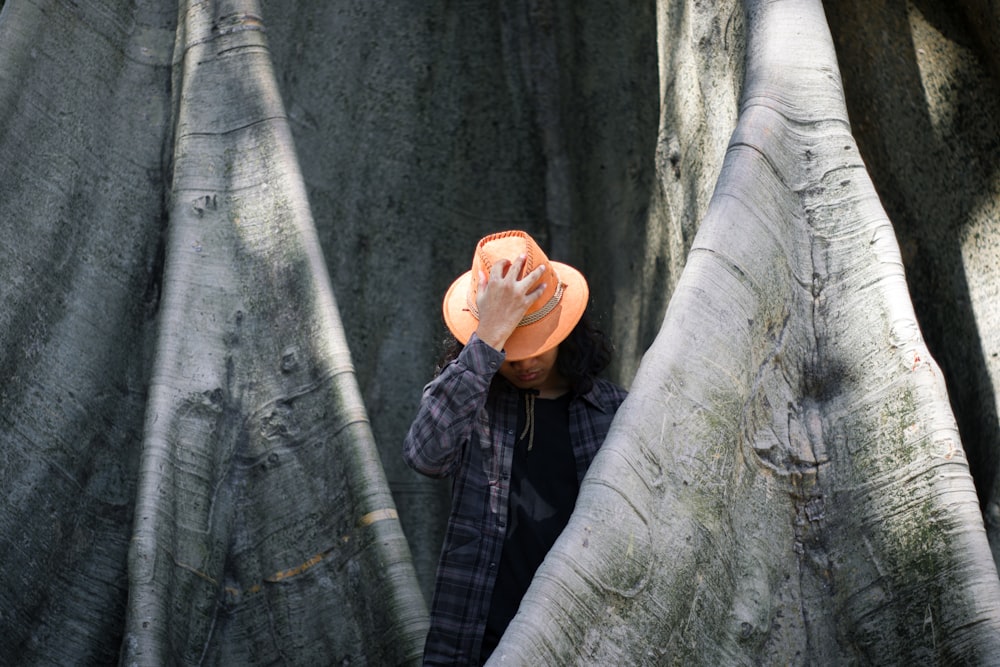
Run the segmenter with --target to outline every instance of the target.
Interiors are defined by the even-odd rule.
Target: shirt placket
[[[510,473],[512,465],[516,420],[516,393],[512,399],[508,395],[503,402],[503,409],[498,411],[498,422],[493,430],[493,446],[491,468],[489,476],[490,492],[490,512],[496,518],[498,527],[502,529],[506,526],[507,503],[509,493]]]

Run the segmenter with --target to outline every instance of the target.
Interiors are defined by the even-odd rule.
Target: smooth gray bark
[[[417,660],[448,490],[405,469],[397,452],[439,348],[441,293],[467,265],[476,238],[500,228],[522,226],[592,278],[595,310],[619,346],[613,375],[634,390],[561,545],[546,566],[502,650],[529,663],[989,663],[997,654],[997,584],[965,458],[967,450],[993,535],[997,468],[995,407],[997,290],[996,1],[828,2],[840,63],[834,57],[819,1],[529,0],[508,3],[248,1],[7,0],[0,15],[0,353],[0,565],[9,576],[0,603],[0,662],[16,664],[114,663],[391,663]],[[944,381],[968,447],[958,440]]]
[[[997,41],[1000,32],[991,29],[1000,14],[1000,4],[970,1],[961,3],[833,2],[826,9],[838,37],[837,46],[855,136],[900,243],[915,310],[930,351],[941,366],[983,506],[995,559],[1000,562],[1000,396],[996,388],[1000,382],[1000,95]]]
[[[2,136],[2,332],[3,569],[11,576],[5,592],[0,662],[7,664],[110,664],[120,655],[123,664],[241,664],[406,663],[419,658],[427,613],[358,390],[273,73],[259,9],[254,2],[207,2],[160,10],[160,3],[7,2],[0,20]]]
[[[747,71],[737,125],[714,194],[656,341],[647,353],[607,442],[590,470],[569,526],[546,559],[491,664],[991,664],[1000,654],[1000,587],[981,520],[977,499],[939,368],[928,353],[908,298],[898,246],[850,132],[835,56],[820,2],[747,2]]]
[[[136,521],[129,558],[130,591],[122,663],[297,664],[402,664],[419,656],[426,615],[394,504],[380,465],[326,272],[282,103],[273,75],[260,11],[255,2],[182,3],[174,63],[175,127],[161,324],[151,380],[136,500]]]
[[[176,19],[176,9],[161,10],[158,3],[69,4],[55,1],[10,2],[0,12],[0,490],[0,561],[5,583],[0,594],[0,662],[7,664],[113,664],[120,646],[128,588],[126,569],[159,288],[158,246],[165,221],[162,185],[165,175],[162,151],[169,129],[170,54]]]
[[[657,143],[656,3],[609,0],[482,2],[462,5],[436,0],[418,3],[356,1],[321,3],[306,1],[265,3],[269,38],[314,214],[382,460],[411,546],[422,586],[429,600],[448,504],[449,483],[427,479],[404,466],[400,445],[442,349],[441,297],[452,279],[469,268],[476,241],[486,234],[509,227],[524,228],[543,243],[569,248],[564,258],[593,276],[593,309],[619,345],[617,377],[626,381],[658,328],[668,294],[640,285],[680,264],[681,248],[666,249],[646,224]],[[562,204],[551,199],[547,183],[566,178],[548,171],[562,169],[559,156],[552,154],[555,136],[563,137],[573,183]],[[572,210],[572,222],[552,218],[555,210]],[[684,158],[695,172],[698,155]],[[551,106],[552,98],[560,99],[558,113]],[[555,47],[556,63],[546,61]],[[544,83],[533,78],[544,70]]]

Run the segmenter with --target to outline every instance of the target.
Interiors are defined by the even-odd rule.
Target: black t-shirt
[[[521,392],[519,399],[518,437],[513,454],[510,485],[508,525],[483,642],[482,655],[483,660],[492,652],[516,611],[539,565],[567,523],[575,504],[579,489],[575,460],[569,433],[569,392],[555,399],[534,398],[534,434],[524,433],[527,421],[525,392]]]

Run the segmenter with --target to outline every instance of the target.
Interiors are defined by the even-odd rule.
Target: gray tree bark
[[[365,662],[396,665],[417,656],[425,612],[392,498],[381,469],[327,275],[256,3],[182,3],[174,62],[175,121],[162,304],[163,313],[150,382],[129,564],[130,586],[122,662],[126,664],[208,663],[239,664],[291,661],[300,664]]]
[[[416,411],[422,385],[431,378],[445,332],[440,312],[442,294],[455,276],[468,269],[477,239],[502,228],[524,228],[545,244],[569,248],[566,259],[594,272],[595,311],[621,347],[619,378],[630,377],[661,319],[666,296],[659,290],[615,288],[649,280],[647,264],[663,276],[667,252],[645,222],[653,181],[657,120],[656,18],[654,2],[630,3],[608,1],[480,3],[459,11],[451,2],[376,3],[356,2],[275,4],[265,6],[272,50],[314,212],[364,396],[389,482],[398,506],[425,594],[429,600],[448,504],[448,483],[426,479],[406,467],[400,455],[401,441]],[[572,186],[553,192],[547,184],[568,179]],[[573,211],[573,222],[558,219],[557,211]]]
[[[0,645],[0,662],[11,664],[113,664],[120,647],[128,587],[127,562],[159,293],[158,247],[165,222],[162,191],[167,172],[162,153],[169,131],[170,56],[177,8],[162,12],[156,3],[137,7],[14,2],[5,2],[0,17],[0,335],[0,484],[4,498],[0,521],[0,562],[7,582],[0,594],[4,635]],[[132,36],[123,16],[133,15]]]
[[[746,75],[739,116],[714,193],[657,338],[645,357],[608,441],[591,468],[569,526],[546,559],[491,664],[973,664],[993,664],[1000,653],[1000,592],[973,485],[939,367],[928,352],[909,301],[899,248],[851,134],[833,47],[820,2],[747,2]]]
[[[7,0],[0,14],[0,362],[0,561],[10,581],[0,600],[0,663],[400,664],[418,660],[448,491],[404,468],[398,448],[439,350],[441,295],[486,232],[521,226],[591,277],[594,309],[619,346],[613,376],[633,391],[585,487],[578,510],[500,648],[511,660],[537,664],[986,663],[997,660],[999,590],[979,503],[998,552],[997,292],[997,2],[828,2],[811,1],[535,0],[488,4],[214,0],[210,2]]]
[[[418,659],[427,622],[425,606],[357,386],[267,49],[260,9],[252,2],[182,3],[167,14],[155,3],[84,4],[8,2],[0,23],[4,71],[17,75],[2,88],[6,122],[3,134],[4,309],[4,571],[18,574],[4,601],[6,633],[0,652],[4,664],[172,664],[401,664]]]
[[[996,388],[1000,383],[1000,178],[1000,97],[997,41],[1000,4],[970,1],[949,5],[945,3],[831,3],[827,10],[838,37],[838,51],[855,137],[899,239],[914,306],[931,353],[942,366],[953,407],[982,502],[995,559],[1000,559],[1000,405]]]

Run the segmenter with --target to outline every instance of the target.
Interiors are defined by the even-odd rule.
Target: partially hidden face
[[[557,369],[558,346],[533,357],[516,361],[505,361],[499,369],[499,373],[512,384],[521,389],[533,389],[539,391],[542,397],[559,395],[566,390],[566,382]]]

